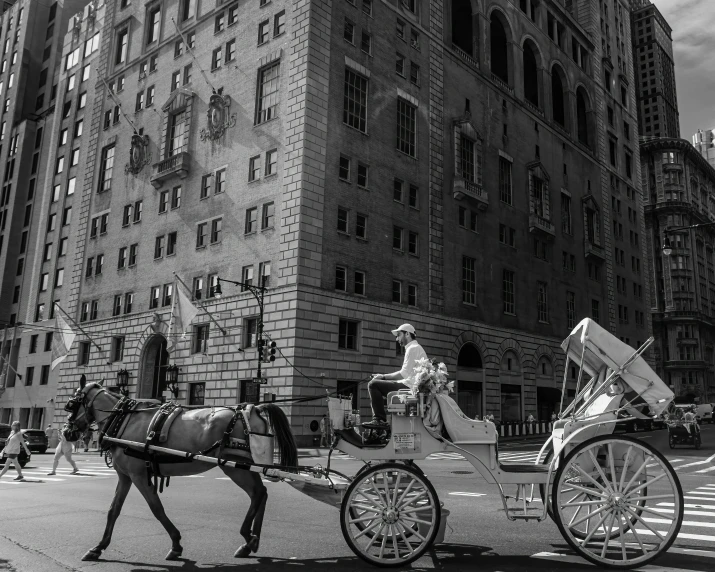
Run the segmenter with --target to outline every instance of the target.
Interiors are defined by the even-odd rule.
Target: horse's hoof
[[[181,557],[183,550],[184,549],[178,550],[171,549],[168,553],[164,560],[166,560],[170,561],[177,560]]]
[[[258,551],[259,545],[259,539],[256,535],[252,535],[249,541],[245,544],[239,547],[239,549],[235,552],[234,557],[239,558],[244,558],[249,556],[252,552],[254,553]]]
[[[91,550],[87,551],[82,558],[82,561],[97,561],[101,555],[101,551]]]

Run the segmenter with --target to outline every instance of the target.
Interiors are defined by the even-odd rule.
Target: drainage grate
[[[475,473],[473,471],[461,470],[451,471],[452,474],[460,474],[464,475],[471,474]]]

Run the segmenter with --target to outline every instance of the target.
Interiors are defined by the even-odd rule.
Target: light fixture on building
[[[171,393],[175,400],[176,398],[177,400],[179,392],[178,377],[180,369],[177,365],[169,365],[166,369],[166,387]]]
[[[217,278],[217,282],[215,286],[212,287],[213,292],[213,296],[219,299],[222,295],[221,281],[220,278]]]
[[[127,389],[129,381],[129,372],[125,369],[120,369],[117,374],[117,386],[119,390],[122,395],[128,395],[128,391]]]
[[[667,236],[664,239],[662,250],[664,255],[669,257],[672,253],[672,248],[670,240]]]

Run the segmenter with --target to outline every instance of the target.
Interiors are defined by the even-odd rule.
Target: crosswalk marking
[[[679,469],[706,464],[711,463],[715,458],[715,454],[711,456],[704,460],[693,462],[685,465],[681,465],[677,468]]]
[[[692,526],[708,528],[715,528],[715,523],[708,522],[690,521],[685,521],[682,522],[682,526]],[[646,522],[658,524],[670,524],[673,520],[666,519],[650,518],[642,517],[642,520]]]
[[[475,497],[486,496],[486,493],[482,493],[462,492],[450,492],[449,495],[456,496],[462,496]]]
[[[573,563],[591,566],[595,566],[595,565],[574,554],[568,554],[549,552],[541,552],[530,556],[533,558],[552,560],[560,562]],[[639,570],[650,572],[692,572],[691,570],[653,565],[647,565],[639,568]]]
[[[715,466],[713,466],[695,471],[697,473],[705,473],[713,471],[715,471]]]

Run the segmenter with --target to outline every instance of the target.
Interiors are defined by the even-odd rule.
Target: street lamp
[[[129,379],[129,372],[125,369],[120,369],[117,374],[117,386],[119,390],[122,395],[127,396],[129,391],[127,390]]]
[[[180,369],[177,365],[169,365],[166,369],[166,387],[171,393],[176,400],[179,393],[178,376]]]
[[[715,226],[715,222],[711,222],[707,223],[702,223],[691,225],[669,228],[668,226],[664,231],[664,240],[663,244],[662,251],[665,256],[670,256],[673,250],[670,239],[668,238],[668,234],[680,231]]]
[[[250,283],[234,281],[226,279],[222,279],[217,276],[217,285],[211,288],[213,296],[219,298],[222,294],[221,282],[223,281],[240,287],[251,292],[258,303],[259,309],[259,314],[256,331],[257,361],[257,374],[254,380],[258,383],[264,383],[261,370],[261,365],[265,352],[262,347],[263,339],[264,295],[267,289],[265,285],[267,276],[261,276],[261,286],[256,286]]]

